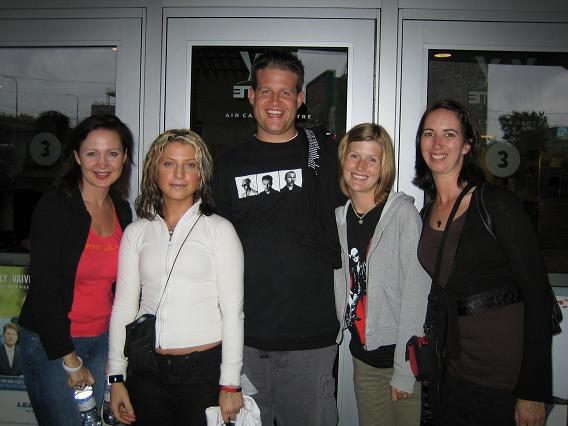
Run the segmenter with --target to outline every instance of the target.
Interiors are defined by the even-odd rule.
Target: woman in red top
[[[120,194],[121,176],[126,180],[129,173],[123,173],[125,166],[129,166],[134,139],[127,126],[117,118],[110,116],[90,116],[71,131],[67,145],[69,150],[60,176],[54,188],[43,196],[34,210],[31,231],[31,285],[20,316],[23,371],[27,389],[39,425],[81,425],[81,417],[73,398],[74,390],[93,384],[98,407],[101,403],[104,390],[104,372],[108,351],[108,330],[113,298],[113,285],[116,279],[118,250],[123,230],[132,218],[130,207]]]

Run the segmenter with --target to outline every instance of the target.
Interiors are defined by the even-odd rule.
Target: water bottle
[[[116,425],[120,423],[115,417],[112,411],[110,403],[110,386],[106,380],[105,382],[105,387],[103,403],[103,418],[104,422],[108,425]]]
[[[81,413],[81,422],[82,426],[102,426],[102,422],[97,408],[92,386],[87,386],[84,388],[75,390],[74,399]]]

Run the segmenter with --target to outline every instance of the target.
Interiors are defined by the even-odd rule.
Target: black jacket
[[[78,188],[74,190],[71,196],[67,195],[63,189],[55,188],[47,193],[41,198],[32,215],[31,236],[31,282],[26,300],[22,308],[19,321],[22,326],[38,334],[49,358],[56,359],[72,352],[74,348],[70,332],[70,321],[68,317],[73,301],[75,275],[88,235],[91,224],[91,217],[86,208]],[[116,197],[112,198],[122,230],[132,221],[132,214],[129,204],[125,201]]]
[[[509,324],[508,327],[520,327],[522,331],[522,343],[519,349],[520,367],[514,394],[518,397],[526,400],[550,402],[552,389],[551,332],[551,303],[548,279],[538,239],[534,227],[519,200],[512,192],[501,187],[486,185],[484,198],[487,211],[493,223],[496,239],[489,233],[484,224],[477,203],[476,197],[472,196],[459,241],[451,273],[445,287],[445,291],[450,301],[460,301],[479,294],[512,286],[519,289],[524,307],[524,317],[519,324]],[[449,347],[452,334],[449,330],[447,334],[446,352],[450,352]]]

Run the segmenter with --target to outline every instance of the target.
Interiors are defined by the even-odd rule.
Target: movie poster
[[[37,425],[25,387],[21,370],[20,348],[18,343],[19,335],[18,317],[23,303],[25,299],[30,281],[29,270],[27,266],[0,266],[0,325],[2,332],[0,351],[0,425]]]

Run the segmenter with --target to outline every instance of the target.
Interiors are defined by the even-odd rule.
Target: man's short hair
[[[5,323],[3,327],[3,334],[5,333],[7,329],[11,329],[15,331],[19,334],[19,330],[17,325],[13,323],[9,322],[7,323]]]
[[[264,175],[261,180],[263,181],[267,180],[271,184],[273,183],[273,179],[271,175]]]
[[[285,173],[285,179],[286,179],[292,175],[293,173],[295,176],[295,172],[293,171],[289,171]]]
[[[258,55],[257,55],[253,62],[251,72],[251,85],[253,90],[256,90],[258,85],[257,76],[258,70],[274,68],[292,72],[297,75],[296,89],[298,94],[302,91],[304,82],[304,66],[301,60],[295,55],[290,52],[280,49],[270,49]]]

